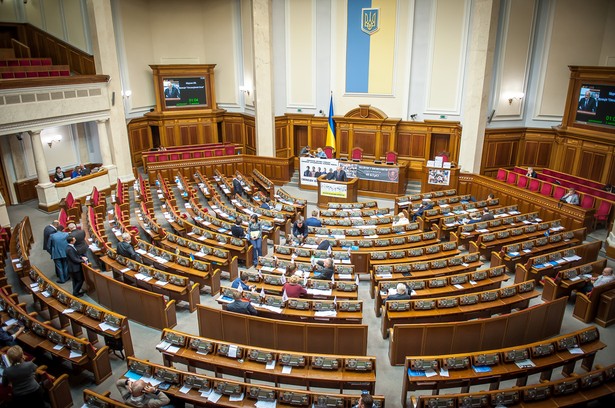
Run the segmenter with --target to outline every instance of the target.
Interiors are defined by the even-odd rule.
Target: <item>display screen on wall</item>
[[[207,94],[206,90],[205,77],[165,77],[162,81],[164,101],[166,108],[177,108],[204,107],[208,106]]]
[[[581,124],[602,126],[615,127],[615,86],[611,85],[605,85],[583,84],[580,89],[578,100],[575,122]]]

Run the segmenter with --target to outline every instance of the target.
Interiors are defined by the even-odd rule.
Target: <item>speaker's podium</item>
[[[318,207],[325,208],[329,202],[337,203],[357,202],[358,178],[353,178],[346,181],[326,180],[327,174],[319,176],[317,179],[318,183]]]

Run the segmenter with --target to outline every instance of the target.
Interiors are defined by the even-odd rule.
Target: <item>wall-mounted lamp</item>
[[[53,134],[49,135],[46,135],[42,138],[44,142],[48,144],[51,149],[53,143],[56,142],[56,143],[61,141],[62,139],[62,135],[58,134]]]
[[[512,105],[513,100],[517,100],[521,101],[525,95],[524,94],[523,92],[520,92],[516,93],[512,93],[508,95],[508,99],[509,105]]]
[[[239,87],[239,91],[242,92],[243,92],[249,96],[250,94],[250,89],[247,87],[242,85],[240,86]]]
[[[121,91],[122,97],[126,99],[131,97],[132,93],[132,91],[131,90],[127,90],[125,91],[123,90]]]
[[[411,114],[410,117],[412,121],[416,121],[417,117],[418,114]]]

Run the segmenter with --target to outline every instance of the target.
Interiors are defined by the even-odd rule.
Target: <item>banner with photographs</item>
[[[428,184],[449,186],[450,182],[450,170],[446,169],[429,169],[427,182]]]
[[[321,182],[320,187],[320,196],[326,196],[340,198],[347,198],[347,184],[338,184],[323,182]]]
[[[316,178],[324,174],[331,174],[335,171],[338,164],[338,160],[332,159],[322,159],[306,157],[300,157],[300,175],[301,185],[305,185],[318,186]]]

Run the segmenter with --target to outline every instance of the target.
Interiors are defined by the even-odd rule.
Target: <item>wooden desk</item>
[[[348,324],[340,325],[321,323],[306,323],[276,320],[255,316],[243,315],[201,305],[197,305],[197,314],[200,336],[228,342],[244,344],[256,347],[314,353],[362,355],[366,355],[368,325]]]
[[[260,293],[246,291],[242,293],[252,304],[257,311],[259,316],[266,318],[284,320],[296,322],[326,323],[335,324],[361,324],[362,320],[362,301],[352,300],[344,300],[337,301],[305,299],[288,299],[286,302],[281,296],[267,295],[261,298]],[[232,302],[236,290],[231,288],[226,287],[221,289],[221,294],[215,299],[218,303],[224,306]],[[298,301],[307,305],[308,309],[297,309],[290,306],[290,302]],[[358,311],[348,311],[348,308],[358,308]],[[327,309],[319,310],[320,305],[324,305]],[[323,310],[329,310],[334,315],[329,315]]]
[[[174,299],[167,302],[162,294],[155,293],[120,282],[86,265],[83,268],[89,296],[97,302],[114,311],[145,325],[161,329],[168,327],[173,328],[177,323]]]
[[[371,356],[330,355],[298,353],[264,348],[256,348],[241,344],[234,344],[196,336],[182,332],[168,329],[163,331],[161,338],[163,342],[156,348],[161,352],[165,366],[173,367],[175,363],[185,364],[189,372],[196,372],[196,368],[211,371],[217,376],[224,374],[253,378],[270,382],[278,388],[281,384],[293,384],[309,389],[314,386],[337,389],[341,394],[345,390],[366,390],[375,393],[376,371],[376,358]],[[291,357],[304,361],[302,365],[294,365],[291,372],[285,373],[283,358]],[[317,358],[323,358],[333,362],[330,369],[319,369]],[[235,358],[229,358],[228,351],[231,346],[236,346],[238,351]],[[356,370],[352,369],[353,361],[360,362],[362,368]],[[271,361],[277,362],[271,370],[264,366]],[[169,351],[168,345],[179,347],[179,351]],[[207,347],[207,352],[199,351],[199,344],[202,348]]]
[[[109,310],[103,309],[80,298],[72,296],[50,280],[34,266],[29,276],[21,279],[25,287],[31,291],[33,302],[39,305],[40,310],[48,310],[51,319],[58,318],[62,328],[70,326],[74,335],[81,336],[84,328],[91,344],[97,345],[99,333],[106,339],[110,338],[114,347],[110,347],[112,351],[124,351],[127,356],[134,356],[134,352],[128,320],[126,317]],[[75,311],[69,313],[63,313],[69,308]],[[106,328],[102,329],[101,323],[105,323]],[[38,286],[33,286],[34,282]]]
[[[381,333],[384,339],[388,338],[390,329],[397,324],[413,324],[458,321],[491,316],[498,313],[508,313],[513,309],[522,309],[527,308],[531,299],[538,297],[540,293],[535,289],[532,280],[497,290],[487,291],[475,294],[462,295],[458,297],[415,300],[402,300],[390,301],[386,303],[381,321]],[[445,303],[450,301],[450,305]],[[404,307],[409,308],[404,311]]]
[[[222,395],[216,397],[215,405],[225,407],[243,407],[252,406],[257,399],[265,399],[269,401],[276,401],[276,406],[285,408],[299,405],[290,401],[292,400],[301,401],[300,406],[321,406],[346,407],[355,406],[361,394],[337,394],[291,388],[284,388],[258,384],[251,384],[251,374],[243,374],[244,380],[240,381],[195,373],[152,363],[148,361],[131,358],[127,361],[129,371],[124,375],[133,379],[140,378],[146,374],[167,383],[171,386],[164,392],[169,396],[196,406],[210,406],[213,402],[202,396],[198,389],[201,383],[205,384],[207,389],[212,389]],[[180,392],[180,388],[189,381],[191,383],[198,381],[199,385],[192,387],[186,392]],[[384,408],[384,398],[380,396],[374,396],[376,408]],[[243,399],[236,401],[229,400],[230,395],[244,395]],[[353,376],[347,376],[345,381],[351,380]]]
[[[461,392],[468,392],[471,386],[490,383],[490,390],[497,390],[501,381],[516,379],[517,387],[526,386],[529,375],[540,374],[541,382],[549,381],[555,368],[562,367],[562,375],[569,376],[573,373],[577,361],[582,360],[582,368],[587,371],[591,370],[596,353],[607,346],[599,340],[599,333],[594,326],[579,331],[559,336],[554,339],[512,347],[471,353],[413,357],[405,357],[404,378],[402,389],[402,406],[406,404],[408,391],[431,389],[437,394],[440,389],[461,387]],[[423,367],[435,367],[436,375],[426,378]],[[448,370],[448,376],[439,375],[440,369],[448,366],[451,360],[456,360]],[[478,366],[485,366],[489,368],[484,373],[474,368]],[[495,360],[488,365],[481,363],[481,359]],[[568,350],[580,348],[580,353]],[[459,367],[454,366],[459,363]]]
[[[552,302],[544,303],[510,314],[483,319],[469,321],[423,324],[398,324],[391,331],[391,338],[389,344],[389,360],[392,365],[402,365],[406,356],[411,355],[430,355],[460,353],[470,350],[476,351],[507,347],[539,341],[559,334],[568,298],[561,298]]]
[[[500,288],[501,284],[509,279],[503,267],[499,266],[485,270],[481,270],[480,273],[468,272],[445,276],[447,277],[420,279],[406,279],[378,282],[377,295],[374,301],[374,310],[377,317],[380,317],[382,312],[381,308],[390,293],[397,293],[396,289],[397,283],[404,283],[411,292],[412,299],[419,299],[451,296],[454,294],[462,294],[486,291]]]

